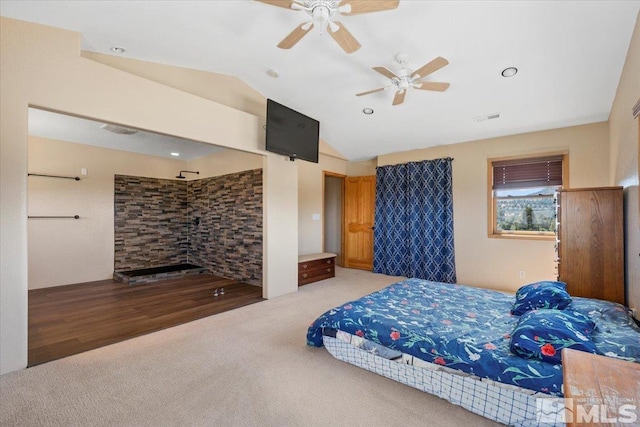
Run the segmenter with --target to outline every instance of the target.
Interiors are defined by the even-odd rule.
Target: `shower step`
[[[113,271],[113,279],[131,285],[146,284],[166,280],[172,280],[182,278],[186,276],[197,275],[206,273],[206,268],[191,264],[178,264],[125,271]]]

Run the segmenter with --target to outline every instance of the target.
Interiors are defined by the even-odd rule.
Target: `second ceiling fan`
[[[396,61],[400,64],[401,68],[397,74],[382,66],[373,67],[374,70],[390,79],[391,83],[390,85],[380,88],[356,94],[356,96],[361,96],[383,91],[394,86],[396,90],[392,105],[397,105],[403,103],[408,89],[411,88],[423,90],[438,91],[445,91],[450,85],[449,83],[439,82],[421,81],[421,80],[450,63],[444,58],[438,57],[429,62],[413,72],[406,68],[409,58],[408,54],[402,53],[398,53],[395,57]]]
[[[298,26],[277,45],[281,49],[290,49],[298,42],[316,25],[320,26],[320,31],[328,33],[346,53],[351,53],[359,49],[361,45],[341,23],[333,19],[337,15],[347,16],[394,9],[398,7],[399,0],[256,0],[260,2],[297,11],[305,11],[312,19]]]

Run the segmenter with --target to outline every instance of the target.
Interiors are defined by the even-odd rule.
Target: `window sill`
[[[493,238],[511,240],[531,240],[552,241],[556,241],[556,234],[550,235],[531,234],[509,233],[491,233],[487,235],[489,238]]]

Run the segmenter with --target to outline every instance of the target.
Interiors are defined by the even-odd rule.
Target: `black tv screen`
[[[319,137],[319,122],[316,120],[267,98],[266,147],[267,151],[289,156],[291,160],[299,159],[311,162],[318,163]]]

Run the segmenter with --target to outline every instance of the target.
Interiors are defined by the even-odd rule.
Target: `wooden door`
[[[344,241],[344,266],[348,268],[354,268],[366,270],[373,270],[373,234],[375,199],[375,176],[362,176],[360,177],[346,177],[345,182],[345,202],[344,207],[345,225],[344,230],[345,234]]]

